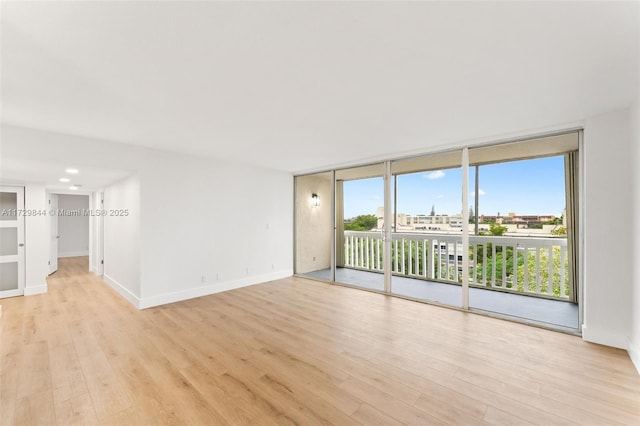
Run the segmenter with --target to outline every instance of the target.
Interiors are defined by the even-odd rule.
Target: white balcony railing
[[[566,238],[508,237],[500,236],[469,236],[469,282],[471,286],[540,296],[564,300],[573,300],[572,289],[569,283],[567,245]],[[462,263],[463,251],[461,235],[445,234],[393,233],[391,245],[392,274],[426,280],[458,284],[462,283]],[[382,234],[378,232],[344,231],[344,266],[352,268],[379,272],[383,272],[383,249]]]

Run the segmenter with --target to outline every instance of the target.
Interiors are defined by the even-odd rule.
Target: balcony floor
[[[579,314],[578,305],[574,303],[477,288],[469,288],[469,303],[471,309],[510,316],[519,319],[575,330],[579,329]],[[398,295],[460,307],[462,295],[460,286],[397,276],[392,277],[392,292]],[[384,289],[383,274],[347,268],[336,268],[336,278],[337,282],[380,291]],[[330,281],[330,268],[301,274],[308,277]]]

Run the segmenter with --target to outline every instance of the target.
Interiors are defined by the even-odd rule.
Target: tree
[[[433,204],[432,207],[431,211],[430,216],[434,216],[436,215],[435,210],[435,204]]]
[[[551,278],[552,284],[552,294],[557,297],[565,297],[569,295],[568,255],[564,257],[564,263],[561,262],[562,258],[560,247],[553,247],[551,260],[546,249],[540,252],[540,265],[536,269],[536,254],[528,252],[526,267],[528,278],[528,291],[534,292],[537,291],[537,283],[540,284],[540,292],[547,292],[549,280],[549,263],[552,262],[552,274]],[[525,266],[524,262],[518,262],[517,276],[518,284],[518,291],[524,291],[524,284]],[[561,272],[564,268],[564,283],[561,279]],[[537,277],[536,273],[540,273],[540,277]]]
[[[378,218],[374,215],[360,215],[345,222],[344,227],[345,230],[356,231],[369,231],[377,227]]]
[[[506,227],[494,222],[493,221],[490,225],[489,234],[493,236],[502,236],[509,229]]]
[[[567,236],[567,230],[565,226],[560,226],[556,228],[550,233],[554,236]]]
[[[469,209],[469,222],[470,224],[474,224],[475,222],[475,215],[473,207],[471,206]]]

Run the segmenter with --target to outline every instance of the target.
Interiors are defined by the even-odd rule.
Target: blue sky
[[[516,161],[480,166],[480,181],[479,213],[487,215],[506,214],[514,211],[517,215],[532,214],[552,214],[560,217],[565,206],[564,160],[562,156]],[[398,176],[398,212],[409,214],[429,214],[433,204],[437,214],[455,214],[461,212],[461,168],[402,175]],[[345,210],[345,219],[362,214],[375,214],[377,208],[383,205],[384,191],[382,177],[344,182]],[[475,188],[475,167],[470,169],[470,205],[473,205],[473,192]]]

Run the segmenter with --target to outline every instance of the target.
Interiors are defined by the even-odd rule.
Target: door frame
[[[58,193],[47,193],[49,214],[49,247],[48,276],[56,272],[58,268],[58,250],[59,240],[58,217],[56,213],[58,209]],[[53,238],[55,233],[55,239]]]
[[[0,299],[10,297],[20,296],[24,295],[26,269],[25,266],[25,215],[17,212],[14,226],[9,226],[13,221],[0,221],[0,228],[17,228],[17,255],[0,256],[0,263],[8,263],[17,262],[18,271],[18,288],[9,290],[0,290]],[[16,203],[16,209],[21,210],[25,210],[25,186],[3,185],[0,188],[0,192],[15,192],[17,196]]]
[[[86,191],[80,191],[58,190],[52,189],[46,191],[47,197],[50,201],[52,195],[58,196],[61,195],[81,195],[89,197],[89,208],[92,213],[89,218],[89,271],[102,276],[104,269],[104,220],[102,216],[96,214],[97,210],[102,210],[104,205],[104,191],[102,190],[92,192]],[[51,261],[51,244],[49,241],[49,261]],[[51,225],[53,221],[49,221],[49,230],[51,230]],[[55,216],[57,224],[57,216]]]

